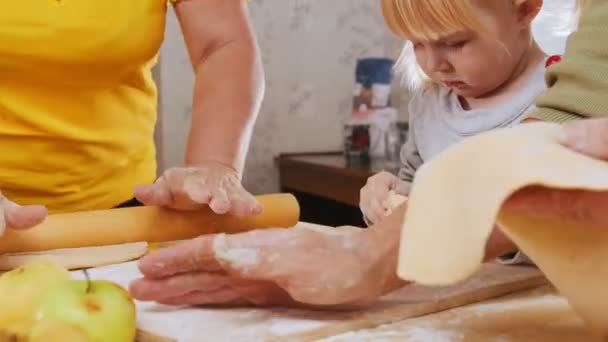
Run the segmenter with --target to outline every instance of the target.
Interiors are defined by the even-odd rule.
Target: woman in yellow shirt
[[[192,121],[184,164],[167,171],[155,182],[156,172],[154,133],[157,111],[157,90],[151,74],[163,39],[168,0],[108,1],[54,0],[2,1],[0,8],[0,189],[5,197],[0,196],[0,234],[6,228],[26,228],[42,221],[47,213],[108,208],[140,202],[180,209],[192,209],[208,203],[217,213],[252,214],[262,210],[254,197],[242,188],[240,181],[252,129],[263,95],[263,73],[255,38],[250,26],[245,0],[172,0],[196,75],[192,108]]]

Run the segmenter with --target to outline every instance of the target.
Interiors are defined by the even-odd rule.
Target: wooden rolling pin
[[[196,211],[177,211],[155,207],[140,207],[78,212],[50,215],[41,225],[25,230],[9,230],[0,239],[0,254],[41,251],[64,248],[71,248],[112,245],[133,242],[165,242],[193,238],[204,234],[219,233],[234,233],[257,229],[277,227],[286,228],[296,225],[299,221],[300,209],[296,198],[290,194],[269,194],[255,197],[263,207],[263,212],[257,216],[247,217],[239,217],[231,215],[220,215],[213,213],[209,207]]]

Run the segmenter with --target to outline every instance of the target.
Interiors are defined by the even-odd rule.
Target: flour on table
[[[385,341],[425,342],[456,342],[462,340],[462,335],[455,331],[454,331],[430,327],[420,327],[412,328],[406,332],[394,330],[390,330],[387,326],[386,328],[381,327],[375,330],[362,330],[364,331],[346,333],[341,335],[322,340],[321,342],[337,342],[346,341],[350,342]]]
[[[298,224],[292,229],[305,229],[310,230],[329,235],[342,235],[346,234],[351,233],[352,229],[356,229],[351,227],[332,227],[321,225],[309,223],[302,222]]]
[[[547,295],[532,299],[526,299],[526,301],[515,301],[491,303],[483,304],[479,304],[472,307],[472,311],[478,316],[482,316],[487,313],[492,312],[504,312],[512,310],[521,309],[525,309],[526,307],[537,306],[549,306],[556,305],[560,306],[565,304],[567,301],[563,297],[559,297],[554,295]]]
[[[462,338],[461,334],[453,331],[435,329],[431,328],[414,328],[406,334],[407,341],[414,342],[449,342],[460,341]]]
[[[318,328],[324,325],[324,323],[316,320],[296,319],[291,320],[287,318],[282,319],[277,319],[270,322],[268,329],[271,334],[278,336],[283,336],[291,334],[302,333],[313,329]]]

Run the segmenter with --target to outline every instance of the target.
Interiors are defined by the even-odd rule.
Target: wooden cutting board
[[[583,321],[570,307],[564,297],[557,295],[552,287],[546,286],[481,303],[474,304],[426,316],[403,321],[375,328],[346,333],[322,340],[322,342],[346,342],[381,341],[385,342],[418,341],[483,342],[487,341],[518,342],[573,342],[584,341],[588,342],[601,341],[590,334]]]
[[[457,286],[445,288],[427,288],[415,285],[405,287],[382,298],[373,307],[357,312],[328,312],[285,309],[230,309],[184,308],[167,307],[153,303],[138,302],[138,322],[140,333],[137,341],[143,342],[198,341],[312,341],[338,335],[342,333],[376,327],[481,301],[546,284],[546,280],[539,271],[534,268],[519,266],[506,266],[495,264],[486,264],[476,276]],[[135,262],[93,269],[89,271],[92,278],[112,280],[126,287],[131,280],[140,277]]]

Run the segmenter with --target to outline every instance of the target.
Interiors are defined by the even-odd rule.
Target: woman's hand
[[[4,233],[6,229],[21,229],[30,228],[42,222],[47,217],[47,210],[44,206],[38,205],[21,206],[9,200],[0,192],[0,237]]]
[[[216,162],[209,161],[193,167],[178,167],[167,170],[153,185],[138,186],[135,190],[135,197],[145,205],[163,206],[180,210],[193,210],[208,205],[215,212],[219,214],[231,213],[237,215],[243,216],[259,214],[262,210],[261,206],[253,196],[243,188],[238,174],[234,169]]]
[[[563,129],[562,144],[580,153],[596,158],[608,161],[608,119],[586,119],[572,122],[564,125]]]
[[[399,235],[404,209],[400,209],[383,221],[384,227],[376,226],[366,229],[350,227],[337,228],[321,227],[305,224],[289,229],[262,230],[233,235],[217,235],[203,236],[171,248],[160,250],[143,258],[140,263],[140,269],[145,277],[132,283],[130,289],[136,299],[172,305],[225,305],[290,306],[341,309],[358,307],[370,304],[383,294],[404,285],[396,275],[397,254]]]
[[[250,22],[247,3],[243,1],[207,0],[203,1],[177,1],[174,7],[195,74],[190,132],[188,136],[184,160],[187,167],[178,167],[167,170],[153,185],[140,186],[135,189],[135,197],[144,204],[162,206],[182,210],[193,210],[207,205],[218,214],[230,213],[241,216],[259,214],[262,208],[252,195],[241,186],[241,178],[254,125],[263,98],[264,82],[262,62],[252,26]]]
[[[360,191],[360,208],[365,218],[374,223],[379,223],[390,213],[391,207],[387,200],[388,200],[390,191],[394,191],[396,194],[407,195],[408,184],[402,181],[396,176],[388,172],[384,171],[369,177],[365,185]]]

